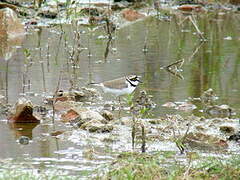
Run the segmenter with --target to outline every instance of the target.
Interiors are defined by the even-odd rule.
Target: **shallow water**
[[[1,94],[7,97],[7,102],[13,104],[23,94],[29,97],[36,104],[42,104],[45,95],[54,93],[61,73],[62,78],[59,89],[68,90],[72,85],[85,86],[90,82],[99,82],[112,79],[130,74],[137,74],[142,76],[143,84],[138,87],[137,91],[144,89],[152,95],[157,107],[154,111],[154,116],[159,117],[168,113],[183,113],[161,106],[167,101],[183,101],[190,97],[199,97],[205,90],[212,88],[219,97],[219,104],[227,104],[234,108],[237,114],[240,106],[240,85],[239,81],[240,57],[239,15],[230,13],[222,14],[213,13],[198,18],[199,28],[203,31],[207,41],[201,43],[195,31],[190,22],[183,23],[183,25],[177,25],[182,19],[175,17],[169,22],[152,18],[147,18],[143,21],[136,22],[131,25],[122,27],[116,33],[107,51],[108,40],[101,38],[106,35],[102,28],[96,29],[79,26],[82,50],[74,67],[69,62],[68,46],[73,46],[73,33],[76,29],[70,25],[63,26],[64,34],[61,34],[61,27],[43,28],[37,28],[33,30],[29,30],[22,43],[22,47],[15,47],[13,51],[7,44],[5,49],[12,51],[6,55],[11,58],[7,61],[1,60],[0,65],[0,84]],[[0,127],[1,135],[0,143],[1,149],[0,158],[11,158],[19,160],[29,161],[36,166],[51,167],[55,165],[59,169],[75,171],[86,171],[94,169],[103,163],[110,161],[115,156],[111,152],[121,148],[130,149],[132,147],[124,147],[124,143],[112,145],[108,153],[101,143],[96,144],[90,141],[91,133],[79,132],[70,140],[64,138],[60,140],[49,136],[49,132],[56,130],[72,130],[61,123],[53,126],[49,121],[32,128],[26,127],[12,127],[6,122],[6,118],[3,114]],[[160,68],[181,59],[185,59],[181,73],[182,79]],[[22,134],[32,138],[29,145],[19,145],[17,140]],[[98,153],[94,160],[85,157],[84,152],[88,153],[91,143],[95,145],[93,151]],[[24,48],[29,50],[31,58],[27,60],[24,54]],[[114,98],[103,94],[103,100],[110,100]],[[142,52],[146,41],[147,53]],[[7,57],[3,50],[0,57]],[[168,147],[174,146],[171,143]],[[104,134],[99,138],[104,138]]]

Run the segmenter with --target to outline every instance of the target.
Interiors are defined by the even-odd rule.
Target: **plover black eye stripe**
[[[133,84],[131,81],[131,79],[130,81],[127,77],[126,79],[130,84],[132,87],[136,87],[138,85]]]

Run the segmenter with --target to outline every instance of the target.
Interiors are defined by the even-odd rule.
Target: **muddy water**
[[[160,106],[169,101],[183,101],[190,97],[199,97],[203,91],[212,88],[219,97],[219,104],[228,104],[238,112],[240,105],[240,85],[239,81],[240,61],[240,54],[239,17],[235,14],[210,15],[198,18],[199,26],[208,40],[202,44],[190,22],[177,25],[182,19],[176,17],[167,22],[152,17],[121,28],[114,34],[114,38],[110,43],[104,36],[106,35],[102,28],[97,29],[84,27],[79,27],[82,51],[73,67],[69,62],[69,50],[74,43],[74,26],[63,26],[63,34],[60,27],[44,28],[37,28],[29,31],[22,43],[22,47],[17,46],[7,54],[11,57],[8,61],[0,60],[0,86],[1,94],[5,96],[8,103],[15,103],[16,99],[22,95],[28,96],[36,104],[42,104],[45,95],[49,95],[55,90],[61,73],[62,78],[59,89],[68,90],[72,85],[85,86],[90,82],[99,82],[116,78],[129,74],[137,74],[142,76],[143,83],[137,90],[145,89],[148,93],[152,95],[157,107],[154,112],[154,116],[158,117],[168,113],[183,113]],[[1,137],[0,142],[1,149],[0,158],[10,158],[32,164],[36,167],[55,167],[73,172],[81,171],[85,173],[112,159],[112,151],[124,146],[124,143],[108,149],[99,143],[96,150],[97,154],[93,161],[89,156],[91,150],[87,148],[96,143],[87,138],[93,135],[84,132],[76,132],[75,140],[60,140],[49,136],[49,132],[56,130],[72,130],[61,123],[52,126],[50,121],[36,127],[11,127],[6,121],[3,114],[0,126]],[[160,68],[181,59],[185,60],[181,73],[182,79]],[[30,145],[20,145],[17,141],[22,134],[31,138]],[[25,58],[26,48],[30,53],[30,59]],[[86,142],[82,142],[77,137],[85,137]],[[147,52],[142,51],[146,41]],[[106,100],[113,98],[103,95]],[[6,53],[9,47],[6,43],[6,51],[1,51]],[[2,57],[7,56],[3,53]]]

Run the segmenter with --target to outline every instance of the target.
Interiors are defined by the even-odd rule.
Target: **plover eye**
[[[130,79],[132,81],[138,81],[138,77],[136,76]]]

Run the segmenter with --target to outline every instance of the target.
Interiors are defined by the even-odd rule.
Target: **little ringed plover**
[[[103,89],[104,93],[111,93],[116,95],[119,96],[127,94],[131,94],[135,89],[140,82],[141,84],[140,77],[141,76],[133,75],[129,75],[124,77],[112,80],[103,82],[99,84],[95,84],[101,87]],[[91,83],[94,84],[96,83]]]

